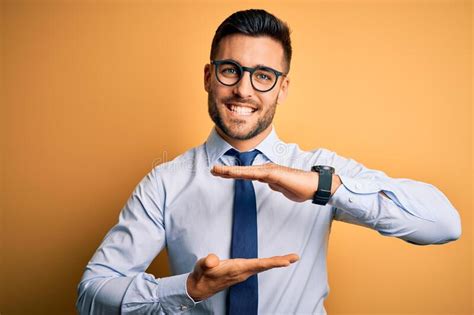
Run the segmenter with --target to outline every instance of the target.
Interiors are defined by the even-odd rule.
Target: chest
[[[198,259],[210,253],[215,253],[222,259],[228,258],[230,253],[234,199],[234,180],[208,176],[201,178],[197,176],[183,187],[177,190],[178,194],[174,196],[169,196],[172,201],[165,207],[165,219],[166,242],[171,264],[177,266],[192,264]],[[297,203],[288,199],[280,193],[272,190],[264,183],[253,181],[256,199],[257,211],[258,241],[258,251],[261,258],[293,252],[301,252],[307,243],[316,243],[324,241],[331,219],[330,207],[320,207],[309,202]],[[183,271],[193,266],[184,267]]]

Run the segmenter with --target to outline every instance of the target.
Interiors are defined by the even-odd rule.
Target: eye
[[[234,68],[224,68],[223,70],[222,68],[222,73],[227,74],[233,74],[237,73],[236,69]]]
[[[254,72],[254,79],[255,79],[260,82],[267,82],[269,83],[274,81],[275,79],[275,74],[265,69],[258,69],[258,70]]]
[[[240,74],[240,70],[236,65],[232,64],[221,64],[223,65],[220,65],[218,72],[219,70],[220,75],[227,77],[238,77]]]
[[[258,73],[257,76],[258,79],[265,80],[271,80],[271,77],[268,75],[264,73]]]

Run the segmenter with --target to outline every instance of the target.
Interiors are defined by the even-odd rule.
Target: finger
[[[291,262],[289,263],[293,263],[299,260],[300,259],[299,255],[293,253],[291,254],[290,254],[283,256]]]
[[[299,260],[299,256],[296,254],[289,254],[282,256],[275,256],[267,258],[243,259],[243,264],[247,272],[248,271],[254,273],[265,271],[274,268],[286,267],[295,262]]]
[[[272,180],[271,173],[269,168],[263,165],[253,166],[230,166],[216,165],[212,168],[211,172],[213,175],[222,177],[227,178],[244,179],[257,180],[268,182]]]
[[[299,256],[297,254],[291,253],[293,254],[289,254],[281,256],[275,256],[267,258],[261,258],[259,259],[261,264],[271,266],[275,265],[280,266],[280,265],[287,266],[299,260]]]
[[[212,168],[211,173],[216,176],[237,178],[248,179],[258,179],[262,177],[262,171],[258,169],[258,166],[232,166],[216,165]]]
[[[218,265],[220,261],[218,257],[214,254],[210,253],[212,254],[208,254],[208,256],[201,258],[196,262],[194,269],[195,273],[199,278],[201,274],[206,271],[213,268]]]
[[[202,269],[205,270],[211,269],[219,265],[220,260],[219,259],[217,255],[210,253],[212,254],[208,254],[208,256],[203,260],[202,265]]]

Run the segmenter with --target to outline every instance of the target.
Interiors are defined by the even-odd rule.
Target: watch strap
[[[313,166],[311,170],[319,173],[319,177],[318,188],[313,197],[313,203],[320,205],[326,205],[329,200],[331,196],[332,176],[334,172],[333,168],[328,169],[324,167],[318,166]]]

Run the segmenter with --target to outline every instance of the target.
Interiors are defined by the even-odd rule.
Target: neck
[[[244,140],[242,140],[231,138],[224,133],[219,127],[215,126],[215,128],[218,134],[227,142],[235,148],[241,152],[245,152],[249,151],[253,149],[265,139],[270,133],[272,129],[272,125],[270,125],[263,131],[261,133],[250,139]]]

